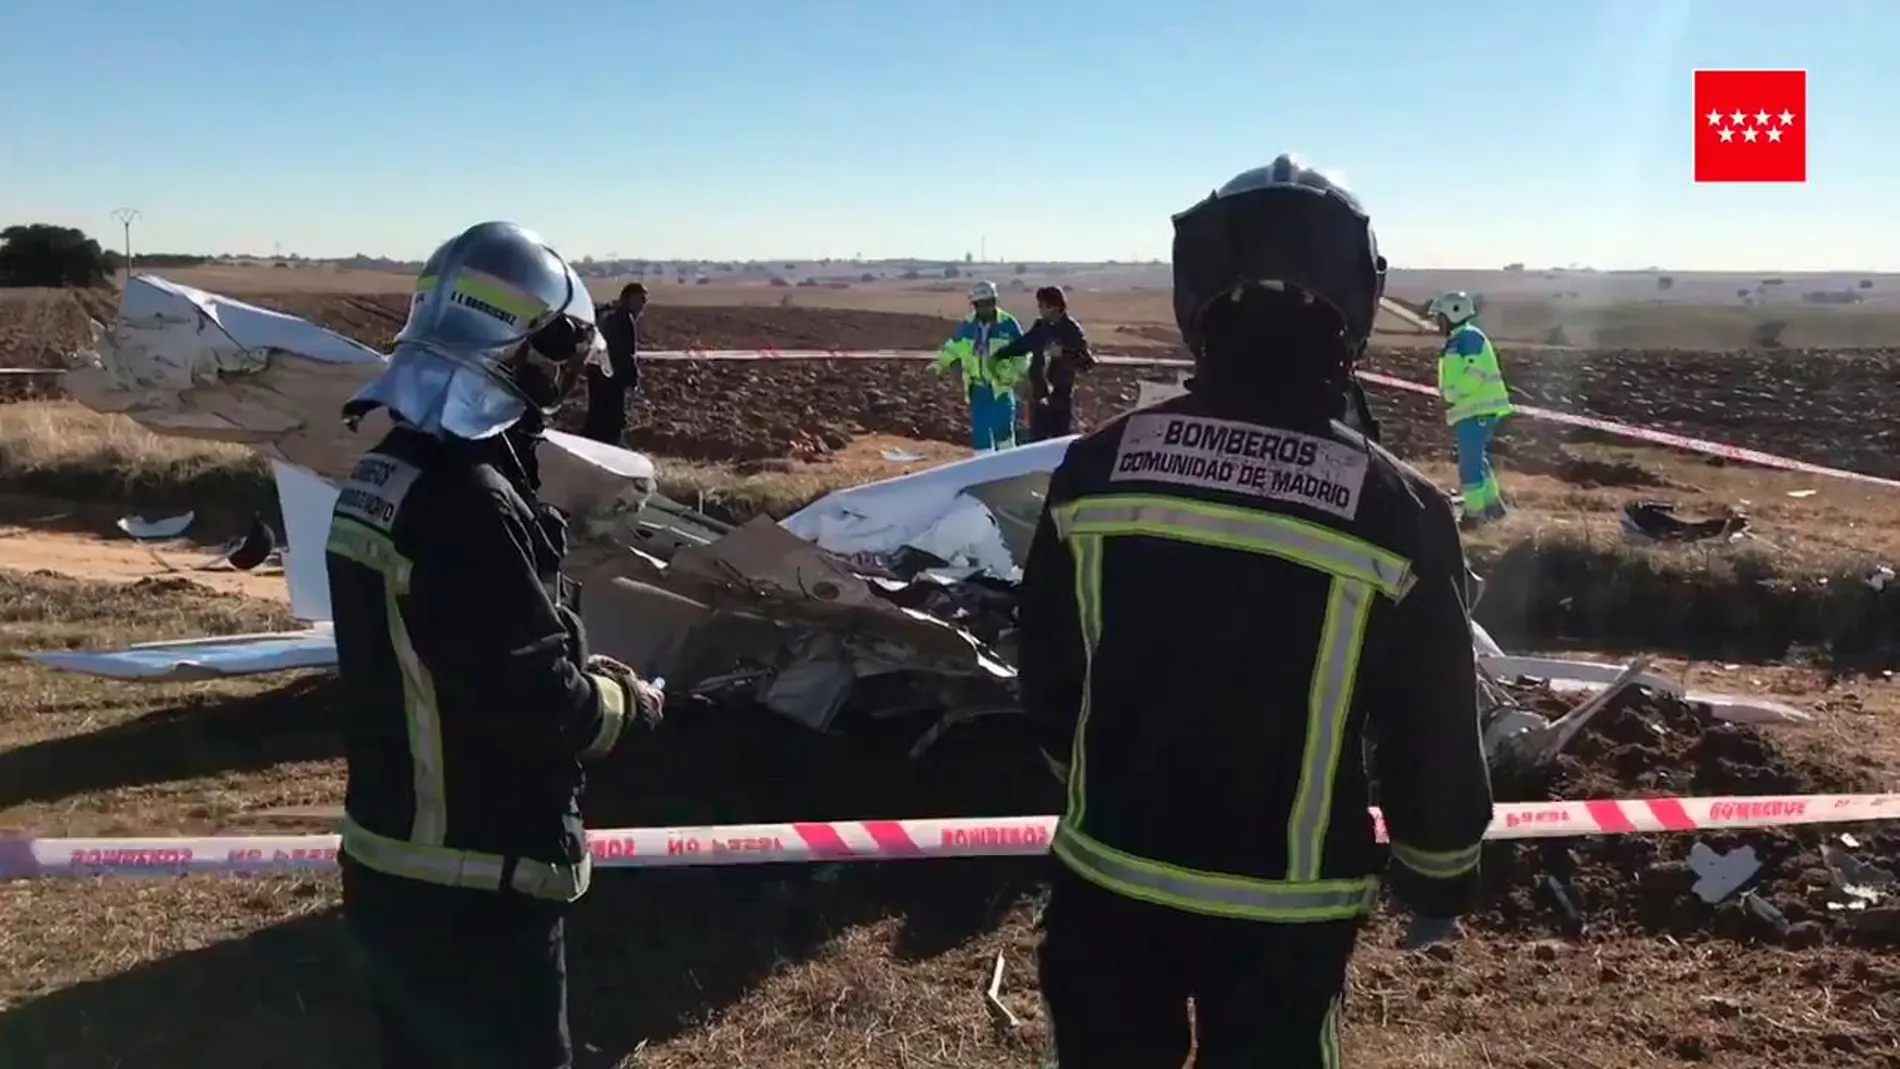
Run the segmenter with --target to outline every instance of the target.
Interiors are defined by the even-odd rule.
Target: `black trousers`
[[[344,912],[347,928],[364,964],[379,1035],[380,1064],[387,1069],[572,1069],[572,1047],[568,1026],[564,931],[565,905],[488,891],[441,887],[370,871],[342,854]]]
[[[1068,394],[1057,395],[1053,394],[1043,400],[1030,405],[1029,430],[1028,441],[1041,441],[1070,434],[1073,420],[1073,396]]]
[[[1060,865],[1045,913],[1039,972],[1061,1069],[1181,1069],[1194,1042],[1196,1069],[1338,1069],[1338,1024],[1348,965],[1360,925],[1355,921],[1302,924],[1273,924],[1198,915],[1127,899],[1085,881]],[[1192,1027],[1187,1010],[1190,997],[1194,1004]]]
[[[590,365],[584,369],[587,398],[581,436],[615,446],[624,445],[622,439],[626,429],[627,384],[619,377],[606,375],[597,367]]]

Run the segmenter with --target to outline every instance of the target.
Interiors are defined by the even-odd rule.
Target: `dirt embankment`
[[[1712,833],[1507,841],[1491,845],[1486,877],[1492,891],[1480,923],[1503,930],[1546,929],[1555,934],[1627,932],[1812,946],[1824,942],[1900,947],[1900,900],[1872,909],[1845,909],[1839,883],[1821,854],[1822,843],[1831,843],[1862,861],[1885,865],[1900,854],[1900,829],[1884,824],[1849,828],[1829,826]],[[1645,692],[1626,696],[1592,722],[1545,777],[1495,785],[1500,798],[1511,800],[1853,793],[1880,789],[1881,766],[1874,759],[1854,754],[1793,755],[1760,729],[1716,721],[1689,703]],[[1746,890],[1774,911],[1756,912],[1738,893],[1713,906],[1703,902],[1691,889],[1699,877],[1688,865],[1688,853],[1698,841],[1721,853],[1748,845],[1764,865]],[[1547,715],[1562,713],[1576,699],[1527,691],[1525,704]],[[1858,846],[1844,846],[1841,832],[1851,831]]]

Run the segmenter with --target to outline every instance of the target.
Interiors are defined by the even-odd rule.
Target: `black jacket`
[[[993,360],[1017,357],[1027,353],[1031,356],[1028,372],[1032,399],[1037,400],[1052,396],[1066,398],[1070,396],[1076,374],[1093,366],[1095,361],[1085,334],[1079,323],[1065,313],[1053,322],[1038,318],[1018,341],[1007,344],[990,355]]]
[[[637,389],[639,374],[638,359],[637,319],[619,306],[611,305],[597,315],[597,328],[607,348],[613,383],[629,393]]]
[[[1327,418],[1235,419],[1197,392],[1122,417],[1073,443],[1054,475],[1023,580],[1019,672],[1026,708],[1053,763],[1065,769],[1070,798],[1053,850],[1075,872],[1123,895],[1195,912],[1285,922],[1348,918],[1370,910],[1385,857],[1375,842],[1364,736],[1375,731],[1378,791],[1393,844],[1391,885],[1422,916],[1455,917],[1473,904],[1480,842],[1493,810],[1480,732],[1460,539],[1447,498],[1431,483],[1358,433]]]
[[[343,729],[348,772],[343,850],[366,867],[419,881],[496,890],[505,885],[535,897],[572,901],[585,891],[590,869],[578,803],[584,780],[580,762],[611,750],[629,716],[631,698],[619,682],[584,672],[587,649],[577,616],[564,606],[558,569],[566,544],[561,515],[536,501],[531,440],[508,433],[484,443],[445,441],[399,426],[358,462],[334,506],[327,561],[339,666],[348,697]]]

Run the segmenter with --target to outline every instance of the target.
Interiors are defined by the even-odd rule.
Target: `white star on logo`
[[[1785,110],[1778,115],[1781,126],[1786,126],[1791,125],[1795,118],[1795,114]]]
[[[1767,140],[1771,142],[1780,142],[1782,131],[1778,128],[1771,128],[1766,131]]]
[[[1727,128],[1723,128],[1718,131],[1719,140],[1723,142],[1730,142],[1733,138],[1733,131]]]
[[[1730,117],[1735,125],[1739,126],[1744,124],[1746,120],[1746,115],[1739,111],[1734,111]]]
[[[1722,114],[1718,111],[1713,110],[1706,115],[1707,123],[1712,126],[1717,126],[1721,124]]]
[[[1744,140],[1748,142],[1753,142],[1757,140],[1757,131],[1751,128],[1743,131]]]
[[[1766,125],[1771,116],[1764,111],[1759,111],[1755,116],[1755,120],[1758,125]]]

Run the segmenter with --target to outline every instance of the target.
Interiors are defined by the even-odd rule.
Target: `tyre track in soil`
[[[1507,344],[1501,353],[1508,381],[1522,401],[1722,441],[1818,463],[1900,478],[1896,429],[1874,415],[1886,398],[1900,396],[1900,350],[1696,352],[1692,351],[1515,349]],[[640,390],[630,406],[630,444],[638,449],[705,460],[758,459],[816,453],[866,431],[960,443],[966,435],[964,399],[953,381],[912,360],[797,361],[773,362],[651,361],[642,366]],[[803,307],[686,307],[655,305],[642,320],[642,346],[649,349],[935,349],[951,321],[931,316]],[[37,291],[8,293],[0,301],[0,367],[60,367],[87,336],[87,316],[111,313],[110,292]],[[407,309],[402,295],[284,294],[250,300],[313,321],[386,351]],[[1372,399],[1389,445],[1410,459],[1445,459],[1452,450],[1439,407],[1431,398],[1374,390]],[[1077,420],[1091,426],[1132,406],[1143,379],[1173,379],[1172,369],[1100,365],[1078,387]],[[1519,465],[1556,462],[1558,444],[1590,433],[1517,419],[1504,425],[1496,448]],[[1417,349],[1374,351],[1369,368],[1426,383],[1436,381],[1433,353]],[[57,383],[37,378],[0,383],[7,400],[58,395]],[[1103,350],[1133,356],[1180,357],[1179,350],[1110,346]],[[561,419],[570,428],[579,421],[577,403]]]

